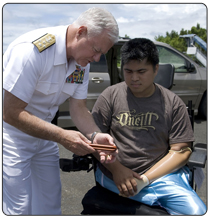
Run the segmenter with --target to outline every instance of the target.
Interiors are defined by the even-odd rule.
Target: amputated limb
[[[151,168],[146,172],[144,174],[148,179],[151,182],[163,176],[173,172],[179,169],[184,166],[187,162],[192,152],[193,151],[189,148],[191,147],[185,147],[178,151],[176,150],[169,150],[169,153],[158,162]]]

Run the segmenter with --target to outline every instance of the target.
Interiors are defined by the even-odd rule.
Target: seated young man
[[[189,169],[185,166],[191,153],[191,143],[194,141],[193,132],[185,105],[177,95],[161,86],[153,82],[158,71],[159,63],[158,52],[153,42],[147,39],[140,38],[131,40],[124,44],[121,50],[122,66],[125,81],[121,83],[108,87],[99,97],[93,109],[92,113],[96,123],[103,132],[111,134],[119,151],[116,162],[109,164],[99,164],[96,173],[96,180],[104,187],[123,196],[127,197],[148,205],[158,205],[166,209],[171,215],[203,215],[206,211],[206,206],[191,187],[188,182],[189,176]]]

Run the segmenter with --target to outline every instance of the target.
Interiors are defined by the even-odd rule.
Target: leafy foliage
[[[197,24],[196,28],[194,25],[191,29],[192,30],[184,30],[184,27],[179,33],[173,30],[170,32],[172,33],[166,32],[166,36],[158,35],[160,36],[155,36],[155,40],[157,41],[166,43],[170,45],[175,48],[181,52],[186,52],[187,48],[187,44],[184,38],[181,38],[178,36],[182,35],[191,34],[195,34],[205,41],[206,43],[207,41],[207,30],[203,28],[200,27],[200,24]],[[200,48],[205,55],[207,53],[201,48],[197,45],[196,46]]]

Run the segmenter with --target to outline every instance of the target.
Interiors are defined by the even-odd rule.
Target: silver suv
[[[179,96],[185,103],[187,105],[188,101],[192,99],[192,105],[196,115],[201,114],[205,119],[207,115],[207,72],[206,68],[199,65],[186,56],[169,45],[164,43],[158,42],[153,42],[156,44],[159,54],[160,64],[169,63],[175,66],[174,84],[171,90]],[[121,39],[107,52],[106,57],[102,54],[100,61],[97,63],[90,63],[89,85],[88,87],[87,106],[90,112],[97,98],[103,90],[109,86],[120,82],[124,80],[122,70],[121,72],[120,53],[120,49],[127,39]],[[59,111],[56,116],[53,122],[59,126],[65,128],[76,127],[72,121],[68,111],[68,103],[67,101],[59,107]]]

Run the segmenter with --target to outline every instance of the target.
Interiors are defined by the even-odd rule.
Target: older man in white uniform
[[[85,105],[85,100],[87,96],[88,80],[89,76],[89,63],[93,61],[99,61],[101,54],[107,52],[118,38],[118,27],[116,21],[110,13],[102,9],[93,8],[83,13],[72,25],[40,29],[24,34],[13,42],[8,48],[4,55],[3,64],[3,96],[4,96],[3,107],[3,210],[6,215],[56,215],[61,214],[61,185],[59,173],[59,153],[56,141],[69,150],[79,155],[85,155],[96,151],[89,145],[91,137],[94,137],[94,143],[106,143],[113,144],[113,140],[109,135],[100,133],[95,136],[95,132],[100,132]],[[69,103],[69,107],[72,119],[78,128],[82,133],[74,131],[62,129],[50,123],[54,117],[59,105],[63,102],[70,97]],[[109,156],[101,151],[101,162],[114,162],[116,153]],[[86,21],[90,21],[91,25],[87,24]]]

